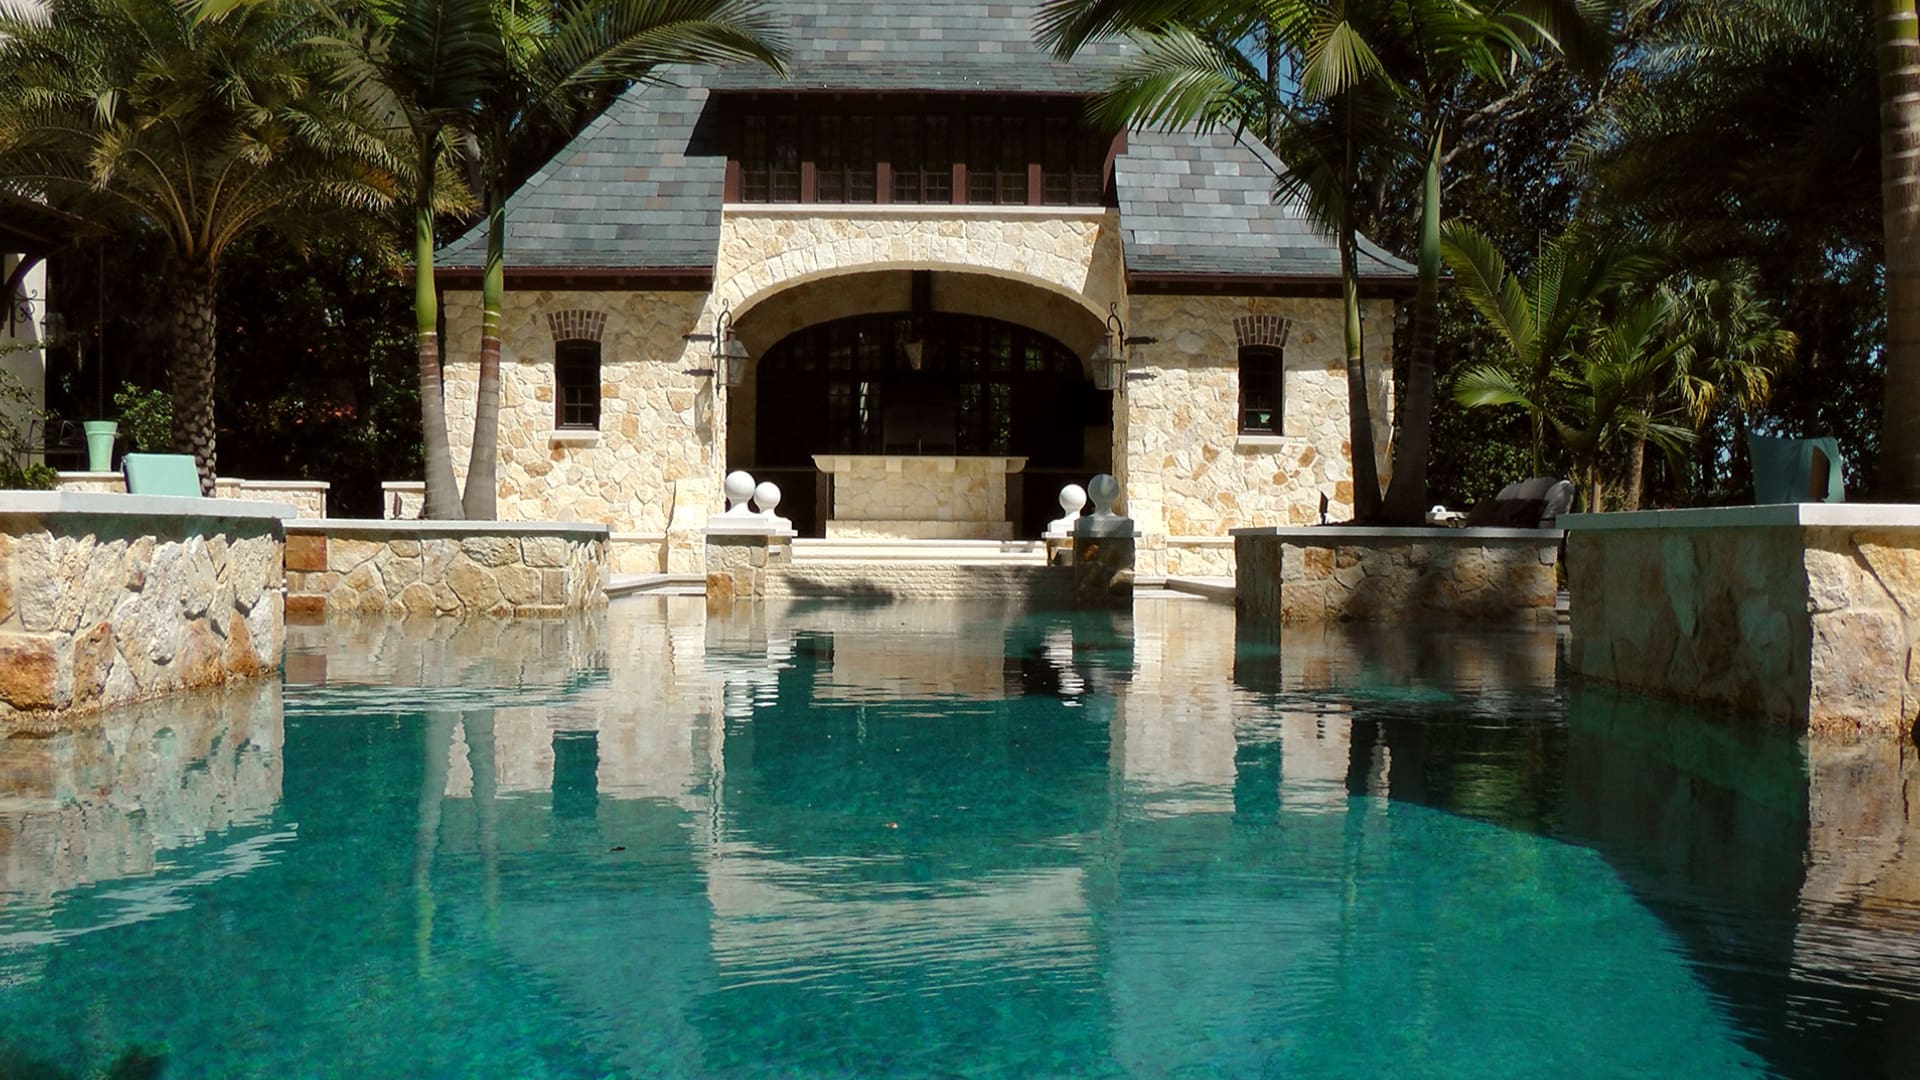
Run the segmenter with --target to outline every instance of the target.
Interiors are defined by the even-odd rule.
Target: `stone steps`
[[[793,564],[797,566],[846,563],[864,565],[887,564],[960,566],[1018,566],[1045,567],[1046,546],[1041,540],[910,540],[867,538],[845,538],[825,539],[803,538],[793,541]]]
[[[1071,601],[1072,569],[1033,564],[961,564],[921,561],[856,562],[832,560],[801,561],[797,556],[795,561],[768,574],[767,595],[778,598],[833,598],[887,600],[910,599],[986,599],[1022,601],[1047,605],[1063,605]]]

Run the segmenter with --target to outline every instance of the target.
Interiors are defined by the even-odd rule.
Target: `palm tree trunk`
[[[1358,296],[1357,233],[1354,217],[1355,180],[1351,128],[1352,101],[1343,102],[1349,111],[1345,166],[1342,177],[1339,247],[1344,308],[1344,337],[1348,389],[1354,518],[1357,523],[1372,523],[1380,518],[1380,492],[1374,448]]]
[[[1623,499],[1623,509],[1628,511],[1639,510],[1642,499],[1646,440],[1644,436],[1636,436],[1629,446],[1627,486]]]
[[[423,442],[425,494],[423,517],[438,520],[459,520],[462,514],[457,485],[451,466],[451,452],[448,439],[438,333],[438,311],[433,269],[433,232],[430,196],[432,164],[431,157],[422,166],[425,175],[415,213],[415,308]]]
[[[1435,131],[1423,180],[1422,212],[1406,396],[1402,409],[1401,426],[1394,443],[1393,474],[1386,498],[1385,518],[1396,525],[1418,525],[1428,505],[1427,477],[1437,345],[1438,297],[1441,262],[1440,245],[1442,133]]]
[[[488,244],[482,283],[482,326],[472,446],[462,505],[467,520],[494,520],[497,516],[497,479],[501,336],[504,278],[505,193],[489,185]]]
[[[175,452],[193,455],[202,497],[212,497],[217,464],[213,390],[216,370],[216,311],[217,277],[213,267],[187,267],[177,275],[170,331],[172,416],[172,441]]]
[[[1916,0],[1875,0],[1876,38],[1880,80],[1883,219],[1887,313],[1887,332],[1880,486],[1888,499],[1920,503],[1920,29],[1916,17]]]

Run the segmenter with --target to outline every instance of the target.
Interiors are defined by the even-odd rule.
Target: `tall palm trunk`
[[[497,516],[497,479],[501,336],[504,278],[505,194],[489,184],[488,245],[482,284],[482,331],[477,379],[473,441],[462,505],[467,520],[494,520]]]
[[[1916,0],[1875,0],[1876,38],[1880,81],[1883,218],[1887,312],[1884,413],[1882,423],[1881,487],[1888,497],[1899,501],[1920,502],[1920,26],[1916,20]]]
[[[1644,436],[1635,436],[1630,443],[1628,454],[1626,486],[1622,501],[1622,509],[1628,511],[1640,510],[1643,493],[1646,439]]]
[[[175,452],[193,455],[202,496],[212,497],[217,464],[214,401],[217,275],[213,267],[189,266],[177,272],[170,329],[171,349],[172,442]]]
[[[1427,469],[1430,452],[1431,413],[1435,378],[1441,250],[1440,242],[1442,135],[1437,129],[1433,135],[1423,181],[1416,293],[1414,304],[1406,395],[1402,408],[1400,429],[1394,444],[1393,475],[1386,498],[1385,515],[1389,522],[1403,525],[1420,524],[1428,506]]]
[[[1353,478],[1354,521],[1367,524],[1379,519],[1381,498],[1373,440],[1358,294],[1357,241],[1354,201],[1354,170],[1351,110],[1354,106],[1348,94],[1348,126],[1340,208],[1340,234],[1338,238],[1344,308],[1344,337],[1349,403],[1349,439]]]
[[[432,154],[422,165],[421,189],[415,205],[415,305],[423,444],[425,495],[423,517],[438,520],[459,520],[462,514],[456,481],[452,472],[440,358],[437,300],[433,268],[433,222],[431,204]]]

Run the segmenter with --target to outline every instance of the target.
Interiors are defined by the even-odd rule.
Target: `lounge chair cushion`
[[[192,455],[176,454],[127,453],[121,460],[128,494],[200,497],[201,493],[198,473]]]

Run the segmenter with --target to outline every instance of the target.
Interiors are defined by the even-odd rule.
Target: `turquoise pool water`
[[[1893,1075],[1913,1061],[1920,927],[1901,793],[1913,767],[1901,754],[1808,748],[1558,683],[1554,634],[1313,634],[1235,642],[1231,611],[1198,602],[1143,602],[1132,617],[1021,614],[979,607],[784,608],[708,620],[696,602],[630,601],[598,620],[540,626],[312,631],[290,643],[287,684],[115,715],[97,732],[0,742],[0,1076],[317,1076],[1606,1076]]]

